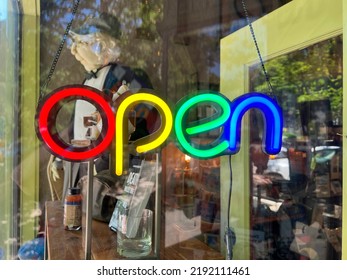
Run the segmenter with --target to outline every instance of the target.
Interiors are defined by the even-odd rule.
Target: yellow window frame
[[[342,34],[346,36],[347,24],[347,2],[340,0],[295,0],[252,23],[262,56],[266,60],[294,51]],[[250,201],[249,144],[249,129],[247,116],[244,117],[241,140],[241,151],[236,155],[232,156],[233,190],[231,204],[230,224],[235,229],[237,240],[234,249],[234,259],[250,259]],[[260,62],[248,25],[221,40],[221,93],[225,94],[231,100],[249,91],[249,66]],[[223,194],[222,207],[222,226],[226,226],[228,196]],[[224,157],[221,163],[221,178],[229,178],[228,158]],[[347,230],[343,230],[342,247],[342,259],[347,259]],[[222,179],[221,191],[224,194],[228,194],[230,181]],[[343,204],[343,225],[347,224],[347,203]],[[343,152],[343,174],[347,174],[347,155]],[[344,109],[343,122],[347,124],[347,113]],[[344,55],[343,62],[345,70],[347,63],[347,56]],[[343,190],[343,201],[347,201],[347,192]],[[343,98],[343,105],[346,109],[347,98]],[[343,44],[344,53],[347,53],[347,44]],[[347,87],[343,87],[343,95],[347,94]],[[343,137],[343,147],[346,147],[346,137]],[[346,135],[346,126],[344,125],[342,134]],[[343,71],[344,78],[347,74],[347,71]],[[343,183],[346,181],[343,175]]]
[[[22,0],[20,4],[23,11],[21,25],[22,32],[21,43],[21,85],[20,89],[21,103],[21,113],[20,118],[21,128],[21,164],[20,168],[21,172],[20,182],[21,190],[20,234],[20,243],[33,239],[38,232],[38,217],[35,210],[39,209],[39,149],[40,145],[35,132],[35,117],[37,104],[40,91],[40,9],[40,0]]]

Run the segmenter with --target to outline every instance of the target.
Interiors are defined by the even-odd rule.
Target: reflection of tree
[[[326,99],[330,100],[333,120],[337,124],[341,124],[342,120],[342,37],[337,37],[332,39],[322,42],[306,48],[271,60],[266,63],[266,67],[273,87],[276,95],[284,111],[285,118],[289,127],[289,120],[295,120],[299,112],[294,108],[297,108],[297,102],[309,101]],[[251,72],[251,80],[252,90],[263,92],[268,92],[268,87],[261,69],[259,66]]]

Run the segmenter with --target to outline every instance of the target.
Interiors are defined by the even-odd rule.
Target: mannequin
[[[97,89],[104,92],[114,101],[123,93],[130,90],[134,92],[141,88],[152,88],[147,75],[142,71],[136,70],[136,72],[128,67],[117,63],[120,55],[119,41],[121,36],[120,25],[117,19],[109,14],[103,13],[97,18],[89,18],[80,28],[69,33],[72,40],[71,51],[72,55],[81,63],[86,71],[86,78],[83,84]],[[86,140],[94,141],[98,137],[102,127],[102,122],[99,114],[93,105],[83,100],[78,100],[75,105],[70,138],[72,143],[80,143]],[[64,175],[63,192],[55,199],[63,199],[67,190],[71,185],[75,186],[79,178],[87,173],[87,168],[85,163],[78,163],[64,162],[56,158],[51,164],[49,176],[53,184],[61,180],[62,171],[64,168]],[[104,152],[99,158],[95,159],[94,164],[95,168],[94,173],[109,169],[109,152]],[[135,128],[129,120],[129,135],[133,132]],[[88,125],[84,122],[87,118]]]

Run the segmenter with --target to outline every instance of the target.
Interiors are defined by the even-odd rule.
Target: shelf
[[[81,260],[85,259],[84,252],[84,231],[65,231],[63,225],[63,215],[64,209],[61,201],[55,201],[53,202],[46,202],[46,259],[53,260]],[[169,260],[178,259],[193,259],[198,257],[200,259],[223,259],[223,256],[217,251],[211,248],[201,241],[195,238],[183,241],[167,248],[161,247],[160,258]],[[125,259],[117,253],[116,246],[117,234],[109,229],[108,224],[94,220],[92,221],[92,259],[97,260],[108,260]],[[149,256],[146,258],[153,258],[153,256]],[[163,237],[162,243],[165,241]],[[201,255],[196,256],[197,253]]]

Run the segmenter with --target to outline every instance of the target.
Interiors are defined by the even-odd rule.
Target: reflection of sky
[[[220,75],[220,63],[216,61],[215,62],[213,67],[209,67],[210,73],[212,73],[216,75],[218,78]]]
[[[219,35],[219,25],[211,25],[201,29],[200,31],[203,35],[207,35],[208,37],[217,38]],[[218,78],[220,75],[220,65],[219,61],[213,61],[213,65],[208,67],[210,75],[211,74],[213,74],[217,76]]]
[[[243,19],[234,20],[232,23],[231,27],[230,28],[230,32],[232,33],[248,25],[247,19],[243,18]],[[253,17],[249,18],[249,19],[251,23],[257,19],[256,17]]]
[[[246,19],[240,19],[238,20],[234,20],[231,25],[229,32],[229,34],[230,34],[248,25],[248,23]],[[209,69],[210,73],[216,75],[218,78],[220,75],[220,65],[219,61],[214,61],[214,62],[213,66],[210,66]],[[209,27],[204,29],[205,33],[211,36],[214,36],[218,27],[219,26],[211,26]],[[250,20],[252,22],[258,18],[251,17]]]
[[[5,20],[7,17],[7,0],[1,0],[0,3],[0,20]]]

